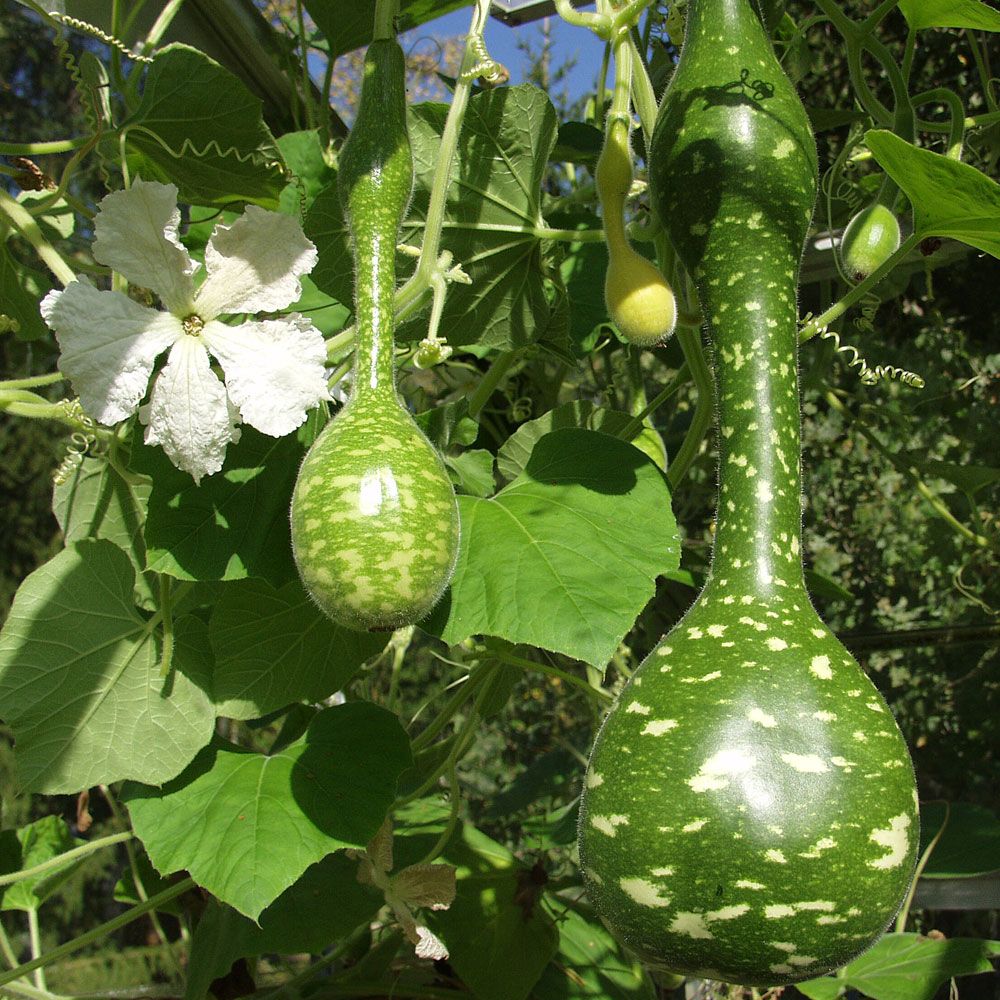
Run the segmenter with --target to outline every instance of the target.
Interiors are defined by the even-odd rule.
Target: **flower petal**
[[[51,291],[41,302],[41,312],[47,324],[55,331],[61,352],[60,368],[69,377],[85,411],[102,424],[111,425],[133,414],[146,392],[156,357],[184,333],[180,321],[171,314],[150,309],[117,292],[101,291],[82,281],[71,282],[63,291]]]
[[[244,214],[230,226],[217,224],[206,247],[205,258],[207,277],[197,293],[195,301],[197,313],[208,321],[223,313],[254,313],[281,310],[296,301],[301,295],[300,277],[313,269],[317,259],[317,249],[305,236],[298,221],[290,216],[265,210],[257,206],[248,206]]]
[[[156,379],[149,406],[144,407],[140,417],[148,424],[145,440],[147,444],[160,444],[172,462],[199,482],[202,476],[213,474],[222,468],[227,445],[239,437],[234,421],[235,412],[228,401],[223,384],[211,369],[209,356],[203,343],[196,337],[182,336],[170,351],[167,363]]]
[[[326,350],[322,335],[302,315],[292,314],[281,320],[254,321],[231,327],[214,321],[205,325],[202,335],[210,351],[222,364],[229,396],[240,411],[243,421],[276,438],[289,433],[306,420],[307,410],[330,398],[325,371]]]
[[[178,238],[179,212],[177,206],[177,189],[174,185],[136,180],[130,188],[107,195],[101,200],[95,223],[94,258],[123,275],[134,284],[157,292],[167,310],[181,317],[191,312],[193,305],[193,274],[198,266],[190,257]]]

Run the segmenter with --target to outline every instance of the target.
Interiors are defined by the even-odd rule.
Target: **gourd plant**
[[[995,255],[997,185],[961,158],[966,128],[983,141],[1000,121],[979,39],[962,36],[969,107],[935,86],[914,48],[927,5],[902,4],[913,29],[898,65],[879,37],[893,0],[854,20],[830,0],[799,23],[775,0],[766,15],[792,69],[806,41],[821,45],[867,117],[824,136],[829,218],[812,221],[811,281],[802,304],[817,311],[796,330],[796,274],[812,204],[816,164],[807,124],[748,0],[698,0],[670,6],[600,0],[592,13],[558,0],[561,15],[601,34],[616,77],[610,116],[600,78],[587,122],[562,128],[550,95],[527,83],[510,87],[484,44],[490,2],[476,0],[459,66],[437,101],[406,101],[392,0],[354,6],[376,12],[355,125],[345,143],[308,75],[325,58],[328,86],[371,27],[327,0],[281,5],[301,50],[286,109],[266,110],[233,71],[169,35],[190,4],[91,5],[100,25],[76,19],[77,6],[24,0],[34,13],[15,20],[49,41],[85,112],[60,139],[0,138],[0,331],[18,374],[0,383],[4,436],[16,417],[72,432],[52,500],[66,545],[22,581],[0,636],[0,712],[25,800],[4,803],[3,859],[0,987],[18,996],[55,1000],[44,972],[131,922],[150,919],[165,945],[151,947],[175,996],[264,989],[349,995],[471,996],[478,1000],[653,994],[648,965],[769,986],[820,974],[864,948],[888,921],[910,872],[917,827],[910,766],[887,707],[812,608],[802,576],[796,340],[840,338],[835,326],[854,309],[870,321],[875,286],[927,238],[956,237]],[[982,492],[995,482],[986,439],[970,442],[957,465],[938,440],[917,453],[947,418],[906,423],[915,375],[857,363],[863,387],[844,382],[819,343],[803,360],[813,428],[886,462],[936,518],[907,503],[887,532],[950,530],[966,572],[999,579],[995,520]],[[899,948],[917,949],[925,995],[949,975],[979,970],[986,949],[892,933],[836,978],[801,988],[822,997],[897,971]],[[88,855],[104,861],[129,909],[55,946],[44,907]],[[877,184],[907,234],[896,250],[878,240],[870,275],[839,292],[835,253],[840,225],[870,204]],[[934,396],[991,416],[989,378],[958,382],[941,349]],[[898,380],[867,397],[910,434],[895,453],[874,420],[855,418],[860,397],[884,376]],[[626,240],[625,205],[642,205],[650,181],[649,262]],[[714,561],[701,597],[711,526],[713,411],[721,460]],[[976,613],[961,574],[933,610]],[[686,19],[689,38],[659,119],[654,85],[671,71]],[[992,723],[954,713],[969,747],[986,746]],[[916,670],[892,701],[918,731]],[[326,428],[320,410],[350,371],[350,399]],[[814,469],[815,494],[847,490],[854,476]],[[949,356],[988,374],[989,361],[949,340]],[[950,475],[979,505],[943,493],[930,473]],[[583,782],[589,737],[627,681],[601,732]],[[457,502],[463,532],[447,595],[431,610],[455,558]],[[442,5],[406,3],[405,24],[428,17]],[[675,337],[657,343],[669,324],[668,285],[676,291]],[[396,252],[419,259],[397,289]],[[825,39],[830,25],[846,39],[846,58]],[[836,627],[875,612],[852,604]],[[528,746],[546,752],[520,777]],[[572,850],[579,807],[582,870]],[[845,544],[869,538],[844,521]],[[922,778],[941,783],[928,752]],[[917,113],[936,100],[947,115]]]
[[[751,0],[690,0],[682,53],[658,116],[648,161],[654,204],[680,259],[695,281],[713,352],[719,435],[719,498],[711,575],[696,602],[638,668],[604,721],[590,759],[580,817],[580,864],[594,905],[625,943],[647,962],[673,971],[753,985],[792,983],[838,967],[875,942],[900,907],[912,873],[919,830],[913,769],[901,736],[882,697],[813,609],[802,578],[796,278],[817,190],[816,150],[804,109],[781,68]]]
[[[340,156],[339,195],[350,228],[355,270],[356,335],[350,400],[312,446],[299,471],[291,504],[292,542],[299,571],[310,594],[331,618],[353,628],[389,630],[418,621],[435,605],[447,586],[457,557],[459,532],[457,504],[443,462],[398,397],[395,385],[394,338],[395,255],[400,227],[409,206],[413,182],[412,156],[407,133],[405,59],[395,36],[375,38],[367,50],[357,118]]]

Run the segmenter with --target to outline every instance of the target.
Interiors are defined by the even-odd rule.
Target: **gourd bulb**
[[[844,231],[841,248],[845,269],[849,277],[857,281],[865,279],[891,256],[900,247],[901,237],[898,220],[887,207],[881,204],[873,204],[857,213],[850,221]]]
[[[605,298],[610,318],[626,340],[641,347],[653,346],[666,340],[674,330],[676,319],[676,302],[672,290],[656,266],[629,247],[622,249],[610,257],[605,284]]]

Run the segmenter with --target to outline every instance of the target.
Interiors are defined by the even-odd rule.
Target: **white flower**
[[[170,350],[140,416],[147,425],[145,442],[160,445],[175,464],[198,480],[222,469],[227,443],[238,440],[240,420],[273,437],[287,435],[305,420],[309,408],[330,397],[324,372],[326,352],[322,335],[300,314],[228,325],[219,321],[221,314],[272,312],[286,308],[301,295],[300,278],[315,266],[317,251],[294,218],[252,206],[231,225],[217,224],[205,249],[205,278],[196,289],[195,274],[200,268],[179,241],[176,186],[138,180],[129,189],[110,194],[101,201],[95,224],[94,257],[136,285],[155,291],[167,311],[151,309],[118,292],[102,291],[81,280],[48,294],[41,304],[41,313],[60,341],[62,371],[70,378],[85,410],[101,424],[113,424],[134,414],[146,393],[157,357]],[[210,355],[223,367],[225,385],[212,370]]]

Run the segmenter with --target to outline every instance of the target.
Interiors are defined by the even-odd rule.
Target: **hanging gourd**
[[[457,503],[442,460],[400,400],[395,387],[394,330],[395,256],[399,230],[407,210],[413,183],[412,156],[406,128],[404,55],[395,38],[376,38],[368,48],[357,118],[340,155],[337,186],[350,233],[355,266],[356,343],[349,401],[317,439],[303,461],[293,492],[291,515],[293,549],[303,584],[319,606],[334,620],[356,629],[390,630],[419,620],[434,606],[449,583],[457,555],[459,532]]]
[[[797,275],[816,192],[816,154],[806,115],[749,0],[689,0],[684,47],[652,137],[649,166],[653,203],[696,287],[711,341],[719,428],[720,480],[713,563],[707,584],[691,609],[639,667],[604,721],[590,758],[580,816],[580,857],[589,897],[619,938],[648,963],[671,971],[751,985],[776,985],[816,977],[847,962],[875,942],[899,908],[912,874],[919,830],[914,775],[905,745],[883,698],[814,610],[805,588],[800,551],[801,495],[797,364]]]

